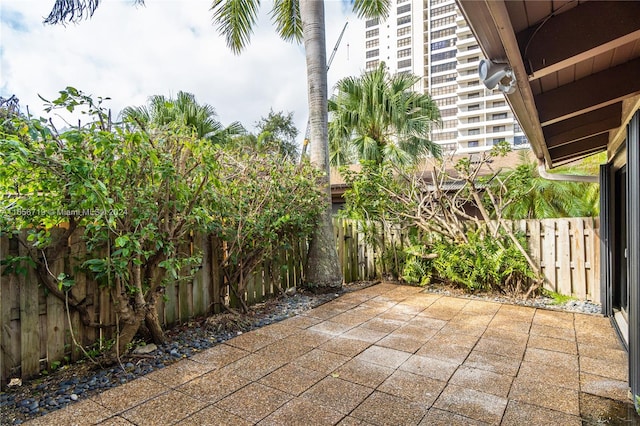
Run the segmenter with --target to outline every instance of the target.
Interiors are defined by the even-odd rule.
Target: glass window
[[[376,29],[368,30],[366,32],[366,38],[369,38],[374,37],[379,35],[379,28],[374,28]]]
[[[366,27],[368,28],[372,26],[378,25],[379,24],[379,20],[378,18],[374,18],[366,21]]]
[[[370,48],[375,47],[379,45],[379,39],[375,39],[371,40],[367,40],[366,43],[366,48]]]
[[[366,58],[371,58],[377,56],[379,56],[379,49],[373,49],[375,50],[367,51],[366,54]]]
[[[402,47],[406,46],[411,45],[411,37],[408,37],[400,39],[397,42],[397,47]]]
[[[397,66],[397,68],[403,68],[410,67],[411,65],[411,59],[405,59],[407,60],[398,61]]]
[[[411,15],[406,15],[408,16],[404,16],[397,18],[397,25],[401,25],[406,24],[411,22]]]
[[[412,11],[411,10],[411,4],[406,4],[408,5],[404,5],[397,8],[397,13],[398,15]]]

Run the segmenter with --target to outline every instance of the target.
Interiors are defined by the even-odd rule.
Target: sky
[[[107,104],[115,115],[126,106],[144,104],[150,95],[174,96],[180,90],[193,93],[199,103],[212,104],[224,126],[238,120],[250,131],[254,131],[256,122],[272,110],[294,113],[294,119],[302,140],[308,118],[306,68],[303,46],[282,41],[277,35],[269,17],[271,1],[263,1],[258,22],[248,48],[239,55],[233,55],[212,23],[211,1],[193,0],[147,0],[145,7],[135,6],[129,0],[104,0],[91,19],[75,24],[50,26],[42,23],[53,4],[53,0],[1,0],[0,5],[0,96],[17,95],[23,110],[28,106],[31,115],[46,116],[40,96],[53,100],[65,86],[72,86],[88,94],[112,98]],[[353,15],[348,0],[325,0],[327,54],[329,58],[345,22],[349,23],[329,72],[329,91],[340,78],[360,74],[364,66],[364,22]],[[67,119],[77,124],[77,117]]]

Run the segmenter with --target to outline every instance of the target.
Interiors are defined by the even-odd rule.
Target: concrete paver
[[[605,419],[636,419],[627,398],[628,383],[627,356],[607,318],[423,293],[421,288],[383,283],[348,294],[296,317],[247,333],[119,387],[113,388],[40,418],[32,420],[29,425],[239,425],[445,425],[578,425]]]

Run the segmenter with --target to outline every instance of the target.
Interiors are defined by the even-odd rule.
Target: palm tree
[[[324,185],[326,189],[327,208],[320,221],[309,248],[306,279],[309,287],[320,289],[329,289],[341,286],[342,278],[339,267],[333,232],[331,213],[329,177],[330,171],[327,128],[328,124],[328,108],[324,3],[320,0],[274,0],[271,15],[273,21],[280,36],[289,41],[303,41],[306,53],[310,124],[310,161],[325,173]],[[253,27],[256,23],[260,4],[260,0],[214,0],[212,5],[213,19],[219,30],[224,36],[230,49],[235,53],[239,53],[249,42]],[[52,12],[44,21],[51,24],[77,21],[91,16],[100,3],[100,0],[56,0]],[[360,18],[388,17],[390,0],[353,0],[353,9]],[[144,0],[132,0],[137,4],[144,4]]]
[[[309,158],[314,165],[324,172],[325,179],[321,183],[326,190],[327,207],[324,211],[310,243],[306,265],[306,276],[307,286],[315,290],[325,291],[342,286],[342,277],[338,260],[332,222],[330,185],[329,180],[330,170],[328,140],[328,99],[327,68],[324,9],[324,2],[317,0],[275,0],[270,14],[280,36],[289,41],[303,41],[306,55],[309,106],[310,144]],[[221,33],[225,36],[227,44],[234,53],[239,53],[249,42],[252,29],[257,19],[259,0],[214,0],[212,8],[214,15],[214,21]],[[390,6],[389,0],[354,0],[353,7],[360,18],[387,17]]]
[[[246,133],[244,128],[238,121],[225,128],[218,120],[214,107],[208,104],[199,104],[193,94],[179,91],[175,99],[159,95],[150,96],[147,105],[136,107],[127,107],[120,113],[123,119],[145,129],[151,126],[161,127],[173,123],[179,123],[193,129],[199,138],[205,138],[214,143],[223,144],[227,142],[231,136]]]
[[[391,75],[383,61],[377,68],[358,77],[347,77],[337,82],[337,92],[328,103],[331,119],[329,126],[332,165],[340,166],[340,162],[349,161],[348,151],[356,151],[359,160],[373,161],[378,164],[386,162],[401,166],[414,164],[424,153],[440,157],[440,146],[428,139],[432,124],[439,122],[440,116],[438,107],[428,94],[417,93],[411,89],[421,78],[408,74],[399,74]]]
[[[503,213],[506,218],[513,219],[538,219],[564,217],[584,217],[597,216],[599,212],[599,185],[592,183],[553,181],[545,179],[539,176],[537,165],[535,161],[530,161],[525,151],[522,151],[518,165],[514,171],[506,172],[511,175],[507,181],[507,189],[513,196],[514,202],[508,205]],[[580,174],[581,169],[573,170],[569,169],[565,170],[568,174],[576,173]]]

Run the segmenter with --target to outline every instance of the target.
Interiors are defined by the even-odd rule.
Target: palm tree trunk
[[[327,207],[319,219],[318,225],[314,232],[309,248],[306,267],[306,286],[316,291],[330,291],[342,286],[342,275],[338,259],[332,221],[330,183],[330,172],[328,142],[328,101],[324,7],[324,1],[314,0],[300,0],[300,15],[302,20],[304,45],[306,55],[310,125],[310,149],[309,153],[312,164],[325,172],[322,183],[327,199]]]

